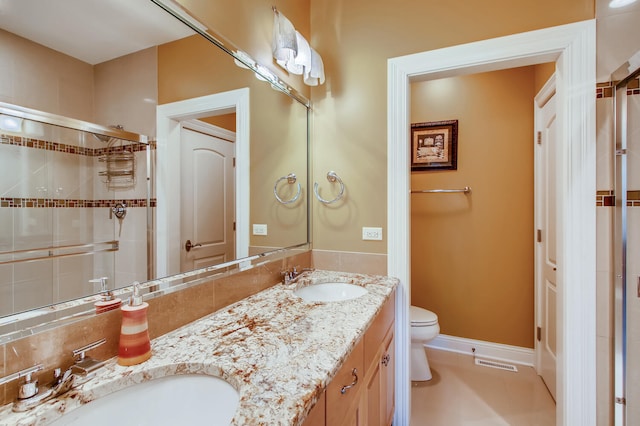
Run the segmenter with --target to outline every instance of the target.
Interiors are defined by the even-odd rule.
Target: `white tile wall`
[[[613,103],[612,98],[601,98],[596,100],[596,130],[597,134],[596,141],[596,188],[599,190],[608,190],[614,188],[614,171],[611,166],[613,163],[613,151],[614,147],[613,136]]]

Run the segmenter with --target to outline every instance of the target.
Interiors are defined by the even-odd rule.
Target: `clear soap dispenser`
[[[120,298],[115,298],[112,291],[108,289],[107,281],[109,277],[100,277],[102,278],[93,279],[88,282],[93,283],[100,283],[101,289],[101,300],[95,303],[94,302],[95,310],[97,314],[109,311],[120,307],[122,302]]]
[[[118,360],[118,364],[125,366],[135,365],[143,362],[151,358],[150,338],[149,338],[147,317],[148,303],[142,301],[138,282],[133,282],[133,292],[128,305],[122,306],[122,320],[121,333],[119,343]]]

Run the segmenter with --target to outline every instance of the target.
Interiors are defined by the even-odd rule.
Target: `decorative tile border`
[[[111,207],[118,203],[124,204],[128,207],[147,207],[147,199],[118,199],[108,200],[104,199],[100,200],[63,199],[28,198],[6,197],[0,197],[0,208],[84,208],[107,207]],[[157,207],[157,199],[153,198],[150,201],[150,207]]]
[[[597,191],[596,200],[596,206],[601,207],[615,207],[615,196],[613,190],[604,190],[600,191]],[[627,207],[640,207],[640,190],[631,190],[627,192]]]
[[[4,144],[51,151],[88,156],[91,157],[98,157],[106,154],[115,153],[121,153],[126,149],[129,151],[138,152],[145,151],[147,144],[134,142],[121,146],[102,148],[89,148],[49,141],[18,136],[14,135],[0,134],[0,144]],[[156,142],[152,140],[149,144],[151,149],[156,149]]]
[[[596,194],[596,206],[615,206],[615,198],[613,190],[599,190]]]
[[[618,81],[607,81],[609,82],[597,83],[596,86],[596,99],[605,98],[612,98],[614,89]],[[633,79],[628,83],[627,88],[627,96],[640,94],[640,79]]]

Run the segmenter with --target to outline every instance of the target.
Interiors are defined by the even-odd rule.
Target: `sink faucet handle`
[[[85,359],[85,352],[91,350],[100,346],[106,342],[106,338],[104,338],[89,344],[80,348],[72,350],[73,354],[73,355],[76,362],[81,361]]]
[[[19,385],[18,399],[24,399],[32,397],[38,393],[38,381],[32,378],[33,373],[43,370],[43,364],[39,364],[4,377],[0,379],[0,385],[22,378],[25,380]]]

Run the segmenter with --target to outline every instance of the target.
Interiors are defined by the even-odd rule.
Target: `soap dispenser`
[[[101,300],[95,303],[94,303],[96,314],[106,312],[120,307],[122,302],[120,298],[115,298],[112,291],[108,289],[107,283],[108,277],[104,277],[100,278],[89,280],[89,282],[94,284],[99,282],[101,287]]]
[[[121,333],[119,343],[118,360],[118,364],[124,366],[129,366],[138,364],[148,360],[151,356],[150,340],[148,330],[147,313],[148,303],[142,301],[138,282],[133,282],[133,292],[128,305],[122,306],[122,320]]]

